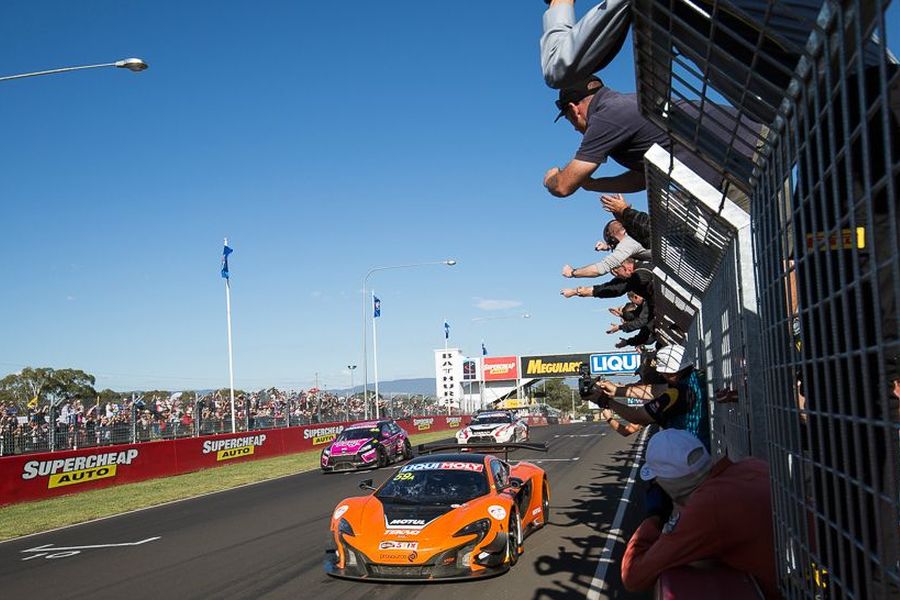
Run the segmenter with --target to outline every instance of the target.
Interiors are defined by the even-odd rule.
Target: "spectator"
[[[622,223],[616,220],[611,220],[604,229],[604,240],[596,243],[595,250],[613,250],[610,254],[596,263],[573,269],[568,263],[562,269],[562,276],[569,278],[583,278],[598,277],[606,274],[625,260],[631,258],[647,262],[651,257],[650,251],[628,235]]]
[[[673,152],[674,156],[717,189],[722,183],[722,177],[702,160],[680,145],[673,147],[670,136],[640,113],[636,94],[622,94],[604,86],[600,79],[592,77],[561,90],[556,105],[560,111],[556,120],[564,116],[583,137],[581,144],[573,159],[563,168],[553,167],[545,174],[544,185],[551,194],[558,197],[568,197],[580,188],[590,191],[621,193],[639,192],[645,189],[644,170],[644,154],[655,144]],[[627,170],[614,177],[592,178],[593,172],[610,157]]]
[[[622,317],[622,324],[612,324],[607,333],[614,333],[619,332],[628,333],[641,330],[644,328],[652,328],[651,324],[653,319],[653,307],[641,296],[633,292],[628,292],[627,295],[630,302],[621,309],[609,309],[613,314]]]
[[[656,514],[647,517],[631,538],[622,561],[621,573],[624,586],[632,592],[649,588],[664,570],[704,560],[713,560],[750,575],[757,581],[768,599],[778,598],[768,466],[760,459],[750,458],[734,463],[726,457],[713,464],[710,455],[697,438],[684,431],[670,429],[661,431],[652,437],[648,445],[645,465],[641,468],[641,478],[646,481],[655,481],[676,504],[666,523]]]
[[[574,296],[602,298],[612,298],[621,296],[631,291],[652,303],[653,293],[653,273],[644,263],[641,267],[631,258],[624,260],[620,265],[611,269],[616,278],[602,284],[591,286],[583,286],[576,288],[565,288],[559,293],[568,299]]]
[[[641,383],[622,386],[616,386],[613,382],[604,380],[596,384],[598,400],[602,397],[610,399],[616,412],[633,424],[642,425],[656,423],[663,428],[683,429],[696,436],[708,450],[710,448],[709,409],[706,388],[700,374],[685,355],[685,348],[679,345],[672,345],[659,350],[656,357],[656,370],[667,383],[653,384]],[[624,398],[634,398],[646,402],[641,406],[629,406]]]
[[[629,205],[621,194],[601,195],[601,205],[609,212],[623,225],[628,236],[639,242],[643,248],[652,249],[652,240],[650,218],[648,213],[634,209]]]

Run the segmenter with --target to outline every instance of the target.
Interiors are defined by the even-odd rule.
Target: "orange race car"
[[[515,564],[523,550],[523,540],[531,531],[546,524],[549,517],[550,486],[543,469],[526,461],[512,462],[484,452],[506,452],[518,448],[546,451],[546,445],[526,444],[505,444],[496,446],[471,448],[467,451],[419,456],[403,466],[379,488],[372,487],[372,479],[361,482],[360,487],[374,492],[368,495],[346,499],[338,504],[332,515],[325,567],[329,575],[345,578],[386,581],[470,579],[501,574]],[[451,446],[426,449],[443,451]]]

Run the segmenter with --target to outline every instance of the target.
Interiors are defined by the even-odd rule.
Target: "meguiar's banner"
[[[571,377],[579,375],[579,368],[582,363],[589,364],[590,354],[585,353],[581,354],[564,354],[533,356],[523,356],[520,360],[520,378],[536,378]]]
[[[0,461],[0,505],[46,498],[119,484],[175,475],[207,468],[310,450],[319,450],[331,442],[351,421],[178,439],[2,457]],[[423,432],[454,430],[467,426],[470,416],[443,416],[397,418],[397,423],[411,435]]]

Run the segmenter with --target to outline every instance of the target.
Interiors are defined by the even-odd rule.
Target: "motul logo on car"
[[[419,525],[423,525],[427,522],[423,519],[394,519],[389,522],[389,526],[404,526]]]

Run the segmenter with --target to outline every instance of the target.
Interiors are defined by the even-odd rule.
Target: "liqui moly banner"
[[[635,373],[639,367],[641,362],[641,355],[636,352],[612,352],[593,354],[590,357],[590,369],[591,375],[630,375]]]

